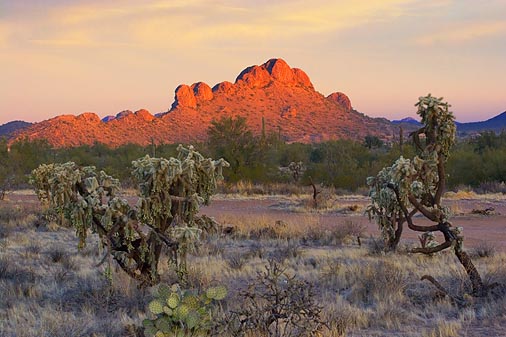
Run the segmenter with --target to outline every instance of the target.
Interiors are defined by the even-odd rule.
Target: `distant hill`
[[[141,110],[134,112],[127,110],[101,120],[96,113],[84,113],[80,115],[62,115],[33,125],[23,130],[16,138],[45,139],[51,144],[57,147],[75,146],[97,142],[113,146],[119,146],[126,143],[149,144],[153,141],[157,143],[196,142],[205,140],[211,121],[223,117],[244,116],[252,132],[261,134],[264,125],[266,131],[278,134],[286,141],[308,143],[339,139],[353,139],[361,141],[369,134],[387,141],[391,139],[394,131],[391,123],[383,118],[372,118],[354,110],[350,100],[344,93],[336,92],[326,96],[316,91],[307,74],[299,68],[291,68],[283,59],[271,59],[263,64],[247,67],[237,77],[234,83],[225,81],[211,87],[206,83],[198,82],[191,85],[181,84],[175,90],[174,100],[169,111],[154,115],[146,110]]]
[[[421,123],[417,120],[411,117],[407,117],[399,120],[392,120],[392,123],[395,124],[411,124],[417,126],[421,126]]]
[[[492,131],[498,133],[504,130],[506,131],[506,111],[494,117],[484,121],[463,123],[457,122],[455,123],[457,127],[457,136],[462,137],[467,137],[472,136],[484,131]],[[410,117],[405,118],[391,121],[395,125],[402,126],[404,130],[410,132],[421,126],[421,123]]]
[[[28,122],[22,121],[13,121],[0,125],[0,137],[4,137],[11,138],[16,133],[32,125],[33,124]]]
[[[460,123],[456,123],[459,136],[470,136],[478,133],[484,131],[492,131],[497,133],[506,130],[506,111],[494,117],[487,120],[478,122]]]

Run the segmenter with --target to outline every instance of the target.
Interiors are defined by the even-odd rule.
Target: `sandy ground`
[[[366,235],[378,236],[379,232],[375,223],[370,221],[363,211],[368,202],[367,197],[342,197],[337,200],[340,206],[344,207],[352,205],[359,205],[360,209],[356,212],[304,212],[290,210],[290,206],[294,206],[302,200],[280,196],[273,196],[257,198],[232,198],[225,196],[217,196],[210,205],[201,207],[201,213],[220,219],[228,216],[255,217],[264,216],[278,220],[282,220],[292,223],[307,221],[308,216],[317,217],[319,222],[323,226],[332,226],[350,220],[366,226]],[[446,200],[445,204],[449,206],[456,215],[450,220],[454,226],[460,226],[464,227],[465,245],[472,248],[484,243],[491,245],[502,251],[506,251],[506,199],[481,198],[473,199]],[[12,203],[38,203],[36,196],[29,192],[24,193],[13,193],[8,196],[8,200]],[[484,209],[490,207],[495,208],[494,214],[489,216],[471,214],[472,209]],[[407,241],[416,240],[419,233],[411,231],[406,226],[402,238]],[[433,224],[422,216],[415,217],[416,224]],[[135,197],[127,197],[131,202],[135,204]]]
[[[485,242],[502,251],[506,251],[506,200],[483,200],[449,200],[445,202],[458,214],[451,219],[453,226],[460,226],[464,227],[465,245],[469,247],[475,247]],[[308,218],[308,213],[294,212],[280,206],[281,199],[276,197],[262,200],[247,199],[243,200],[215,200],[208,206],[203,207],[201,211],[210,216],[219,217],[224,215],[259,216],[264,215],[278,219],[292,222],[303,221]],[[314,213],[318,218],[322,226],[330,226],[341,223],[347,220],[351,220],[365,226],[367,235],[378,236],[379,232],[376,223],[369,221],[368,216],[362,211],[368,201],[366,197],[359,197],[355,199],[346,198],[340,202],[343,206],[356,204],[362,206],[358,212],[344,214],[338,212]],[[483,209],[493,207],[496,214],[488,216],[471,214],[472,209]],[[403,236],[404,240],[417,240],[419,233],[414,232],[405,226]],[[425,225],[433,225],[431,222],[422,217],[415,217],[416,224]]]

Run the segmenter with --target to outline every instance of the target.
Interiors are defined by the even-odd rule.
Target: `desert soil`
[[[506,200],[477,200],[467,199],[465,200],[449,200],[445,203],[457,214],[450,220],[454,226],[460,226],[464,227],[465,244],[470,247],[475,247],[484,243],[494,246],[500,250],[506,251]],[[307,219],[308,213],[291,211],[285,207],[291,203],[279,197],[274,197],[261,200],[246,199],[242,200],[219,199],[212,201],[211,205],[203,207],[201,211],[207,215],[219,218],[224,215],[258,216],[263,215],[293,223],[298,220],[303,221]],[[361,206],[357,212],[328,212],[314,213],[318,218],[322,226],[332,226],[350,219],[366,227],[366,235],[379,236],[378,226],[363,213],[368,201],[367,197],[357,197],[355,198],[344,198],[338,201],[342,207],[357,205]],[[493,214],[488,216],[472,214],[472,209],[485,209],[490,207],[494,208]],[[403,235],[404,240],[417,240],[418,233],[412,231],[405,227]],[[421,217],[415,218],[417,224],[432,224],[431,222]]]
[[[364,210],[369,198],[360,196],[352,197],[341,197],[337,199],[338,207],[333,211],[322,211],[314,212],[307,208],[301,211],[302,207],[295,208],[303,202],[303,198],[289,198],[281,196],[273,196],[249,198],[244,197],[232,198],[225,196],[218,196],[212,200],[210,205],[201,207],[202,213],[215,218],[219,220],[228,216],[253,217],[265,216],[266,218],[273,219],[273,226],[276,219],[292,223],[307,221],[308,216],[317,217],[318,221],[322,226],[331,227],[347,220],[351,220],[366,227],[366,236],[378,236],[379,232],[376,224],[369,220]],[[460,226],[464,227],[465,243],[466,247],[476,247],[485,243],[493,246],[502,251],[506,251],[506,199],[496,198],[490,198],[446,200],[445,205],[449,206],[456,215],[450,220],[454,226]],[[31,203],[38,204],[37,196],[29,193],[13,193],[8,196],[10,201],[16,203]],[[411,231],[405,226],[403,236],[404,241],[417,241],[418,233]],[[471,213],[473,209],[485,209],[494,208],[492,215],[479,215]],[[431,224],[431,222],[420,216],[415,218],[417,224]],[[359,208],[356,212],[346,211],[338,211],[357,204]],[[127,197],[134,204],[135,198]]]

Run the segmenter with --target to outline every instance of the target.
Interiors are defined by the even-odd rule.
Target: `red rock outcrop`
[[[249,86],[253,88],[262,88],[268,85],[271,81],[271,77],[268,71],[264,67],[256,66],[257,65],[250,67],[246,68],[243,72],[241,72],[237,78],[235,83],[238,84],[245,83]]]
[[[213,96],[212,89],[206,83],[202,82],[199,82],[192,84],[191,88],[197,101],[207,101],[212,100]]]
[[[285,61],[281,59],[271,59],[261,66],[266,69],[275,81],[289,85],[296,85],[295,77],[293,71]]]
[[[91,112],[86,112],[77,116],[77,120],[84,123],[97,124],[101,122],[101,121],[100,117],[96,114]]]
[[[262,118],[267,132],[275,132],[290,142],[316,142],[344,138],[363,140],[366,135],[374,135],[386,140],[392,137],[393,126],[386,120],[370,118],[353,110],[349,99],[345,94],[337,92],[326,97],[315,90],[308,76],[300,69],[292,68],[282,59],[272,59],[261,65],[248,67],[241,72],[234,83],[225,81],[217,84],[211,89],[206,83],[198,82],[190,86],[182,84],[176,88],[174,101],[171,110],[154,116],[146,110],[140,110],[134,113],[128,110],[121,112],[106,122],[101,121],[96,114],[88,113],[79,116],[65,115],[31,125],[22,131],[17,138],[44,138],[57,147],[72,146],[100,142],[112,146],[117,146],[127,143],[150,144],[153,139],[156,143],[195,142],[204,141],[207,136],[207,130],[212,120],[227,116],[240,116],[245,117],[251,130],[258,135],[262,132]]]
[[[348,97],[348,96],[343,93],[339,92],[335,92],[326,97],[329,99],[339,104],[347,110],[351,110],[352,108],[351,101]]]
[[[313,89],[313,86],[307,74],[299,68],[291,68],[283,59],[271,59],[260,66],[255,65],[247,68],[240,73],[236,80],[236,84],[243,82],[254,88],[262,88],[267,86],[272,83],[281,84],[288,86],[300,86]]]
[[[116,120],[124,118],[132,114],[133,114],[133,112],[129,110],[126,110],[122,111],[116,114],[115,118],[113,119],[117,119]]]
[[[228,81],[224,81],[217,84],[212,88],[212,91],[217,93],[218,94],[228,94],[233,91],[234,87],[234,84]]]
[[[144,109],[141,109],[135,112],[136,117],[137,116],[143,120],[149,122],[151,122],[155,118],[148,110]]]
[[[172,106],[172,108],[185,107],[192,108],[196,108],[197,103],[196,102],[196,98],[192,89],[188,85],[182,84],[176,88],[175,93],[174,102]]]
[[[296,80],[299,85],[312,89],[313,89],[313,85],[310,80],[309,76],[302,70],[297,68],[294,68],[292,69]]]

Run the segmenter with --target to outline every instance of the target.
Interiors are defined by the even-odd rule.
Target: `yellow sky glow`
[[[62,113],[78,113],[91,110],[103,116],[127,109],[147,108],[154,113],[165,111],[172,101],[174,88],[179,84],[205,80],[211,85],[224,80],[232,81],[242,69],[253,64],[260,64],[273,57],[283,57],[291,66],[304,69],[311,78],[316,89],[325,94],[335,91],[343,91],[349,95],[355,108],[369,115],[396,118],[414,114],[412,104],[418,96],[431,92],[445,96],[454,106],[457,119],[468,120],[485,119],[506,110],[506,102],[502,82],[506,75],[506,24],[500,14],[506,12],[506,4],[500,0],[490,0],[476,8],[470,0],[455,1],[451,0],[315,0],[310,2],[299,0],[258,1],[234,0],[115,0],[106,2],[95,0],[52,0],[34,7],[29,0],[19,0],[3,5],[0,20],[0,59],[4,81],[0,86],[0,124],[15,119],[37,121]]]

